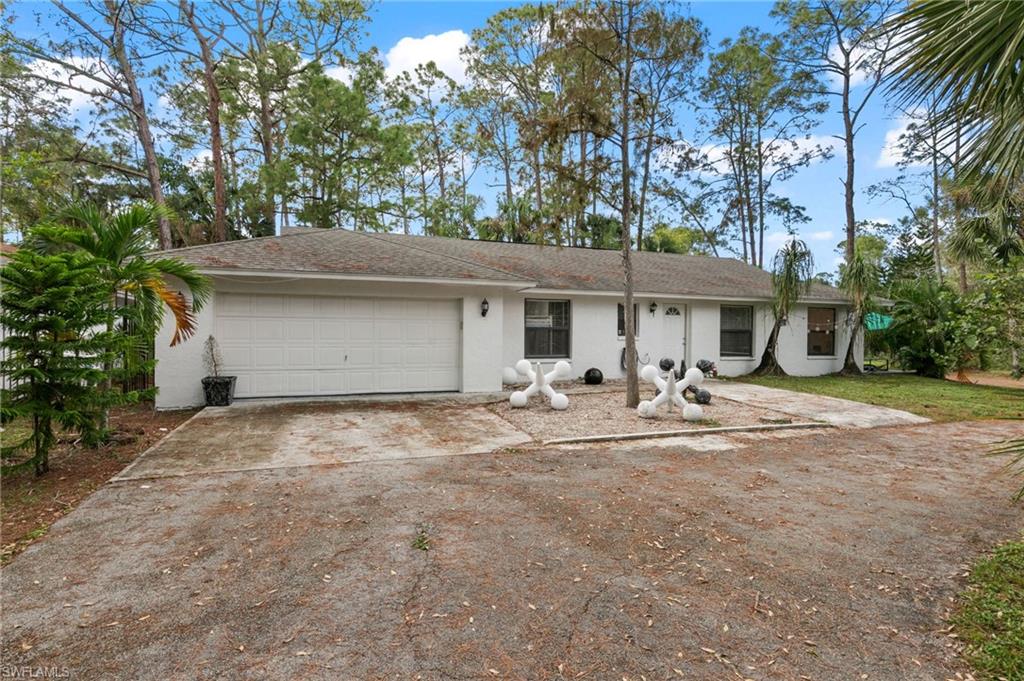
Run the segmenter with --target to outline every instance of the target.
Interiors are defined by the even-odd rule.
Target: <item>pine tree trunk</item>
[[[211,151],[211,161],[213,170],[214,190],[214,211],[212,241],[217,242],[227,241],[227,198],[224,167],[222,134],[220,120],[221,96],[219,87],[216,81],[214,59],[209,42],[203,34],[195,19],[194,13],[195,7],[194,3],[189,4],[181,0],[180,5],[181,12],[188,17],[189,24],[200,47],[201,58],[203,65],[203,76],[207,97],[207,119],[210,129]]]
[[[631,257],[632,236],[631,223],[631,214],[630,157],[629,153],[630,135],[632,55],[632,37],[633,5],[628,1],[624,10],[629,13],[625,20],[623,39],[624,57],[622,64],[621,90],[619,94],[621,98],[621,137],[620,141],[622,198],[621,218],[622,218],[620,235],[624,276],[624,308],[626,364],[626,407],[635,408],[639,403],[639,392],[633,304],[634,300],[634,278]]]
[[[161,176],[153,137],[151,131],[143,93],[139,87],[132,63],[128,56],[124,35],[125,29],[120,17],[121,7],[115,0],[105,0],[105,5],[112,24],[113,34],[111,40],[113,56],[117,63],[130,97],[132,117],[136,126],[137,136],[144,155],[147,179],[154,204],[163,208],[166,204],[162,188]],[[158,240],[161,249],[167,249],[173,246],[169,219],[161,215],[158,219]]]
[[[842,96],[842,111],[844,122],[844,139],[846,162],[846,174],[844,183],[844,195],[846,222],[845,260],[848,264],[853,261],[855,249],[856,227],[854,200],[855,193],[854,189],[855,173],[854,139],[855,133],[850,105],[850,73],[846,72],[844,76],[844,80]]]

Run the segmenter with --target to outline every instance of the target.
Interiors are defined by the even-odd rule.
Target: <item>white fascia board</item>
[[[278,270],[250,270],[215,268],[197,268],[200,273],[209,276],[228,279],[233,278],[264,278],[268,283],[284,280],[299,280],[303,279],[381,282],[396,283],[504,287],[518,289],[535,284],[525,281],[449,278],[409,277],[332,273],[328,272],[302,272]]]
[[[735,301],[748,302],[771,302],[771,296],[760,297],[748,296],[716,296],[675,293],[657,293],[638,291],[633,294],[635,298],[675,299],[682,300],[701,300],[731,302]],[[624,293],[620,291],[607,291],[585,290],[542,288],[524,288],[520,292],[529,294],[548,295],[590,296],[623,298]],[[797,302],[811,304],[817,303],[828,304],[849,305],[849,301],[838,299],[801,299]]]

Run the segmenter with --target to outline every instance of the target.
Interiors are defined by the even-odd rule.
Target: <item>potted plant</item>
[[[211,334],[204,343],[204,361],[209,375],[202,379],[206,406],[227,406],[232,403],[237,376],[222,376],[220,373],[223,366],[223,359],[217,341]]]

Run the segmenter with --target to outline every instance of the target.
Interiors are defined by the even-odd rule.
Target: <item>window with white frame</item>
[[[836,308],[814,307],[809,307],[807,320],[808,324],[807,347],[807,355],[812,356],[835,356]]]
[[[570,357],[571,316],[570,301],[561,300],[526,299],[525,304],[525,357],[530,359],[563,358]]]
[[[720,357],[739,357],[748,358],[753,356],[753,306],[722,305],[720,313]]]

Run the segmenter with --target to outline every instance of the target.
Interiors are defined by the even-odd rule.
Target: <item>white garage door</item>
[[[431,300],[219,293],[216,299],[216,335],[224,358],[226,375],[237,375],[236,397],[324,395],[424,391],[454,391],[459,389],[460,304],[458,300]]]

